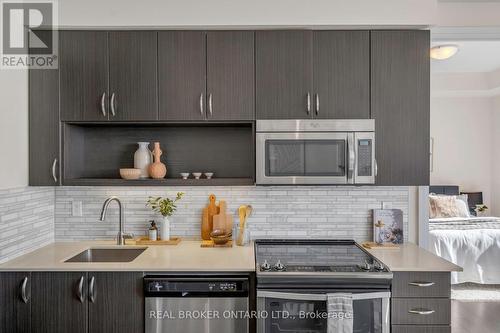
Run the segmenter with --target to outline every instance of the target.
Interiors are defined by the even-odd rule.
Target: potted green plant
[[[183,197],[184,193],[182,192],[178,192],[175,198],[171,199],[166,197],[152,197],[150,196],[146,204],[146,206],[151,208],[154,212],[161,214],[163,216],[163,220],[160,226],[160,240],[170,240],[170,224],[169,217],[173,215],[177,208],[176,203]]]
[[[486,205],[482,204],[477,204],[475,209],[477,217],[478,216],[485,216],[486,212],[488,209],[488,207]]]

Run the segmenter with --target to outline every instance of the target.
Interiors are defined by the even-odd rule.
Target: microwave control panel
[[[373,153],[372,140],[370,139],[359,139],[357,144],[358,170],[357,176],[372,176],[372,151]]]

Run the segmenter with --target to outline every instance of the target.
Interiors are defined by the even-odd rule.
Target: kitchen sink
[[[80,253],[65,261],[66,262],[131,262],[147,249],[147,246],[142,248],[90,248]]]

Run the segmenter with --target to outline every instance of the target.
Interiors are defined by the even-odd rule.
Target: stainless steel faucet
[[[100,219],[100,221],[105,221],[107,210],[109,205],[112,201],[116,201],[119,207],[119,231],[117,237],[117,245],[124,245],[124,239],[125,234],[123,231],[123,207],[121,202],[119,198],[115,196],[112,196],[105,200],[105,201],[102,208]]]

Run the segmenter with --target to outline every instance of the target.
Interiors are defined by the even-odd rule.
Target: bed
[[[429,220],[429,248],[431,252],[464,268],[462,272],[456,272],[452,273],[452,283],[472,282],[486,284],[500,284],[500,218],[494,217],[474,217],[450,218],[438,218]],[[431,193],[449,195],[458,195],[459,191],[458,186],[431,186],[429,192]]]

